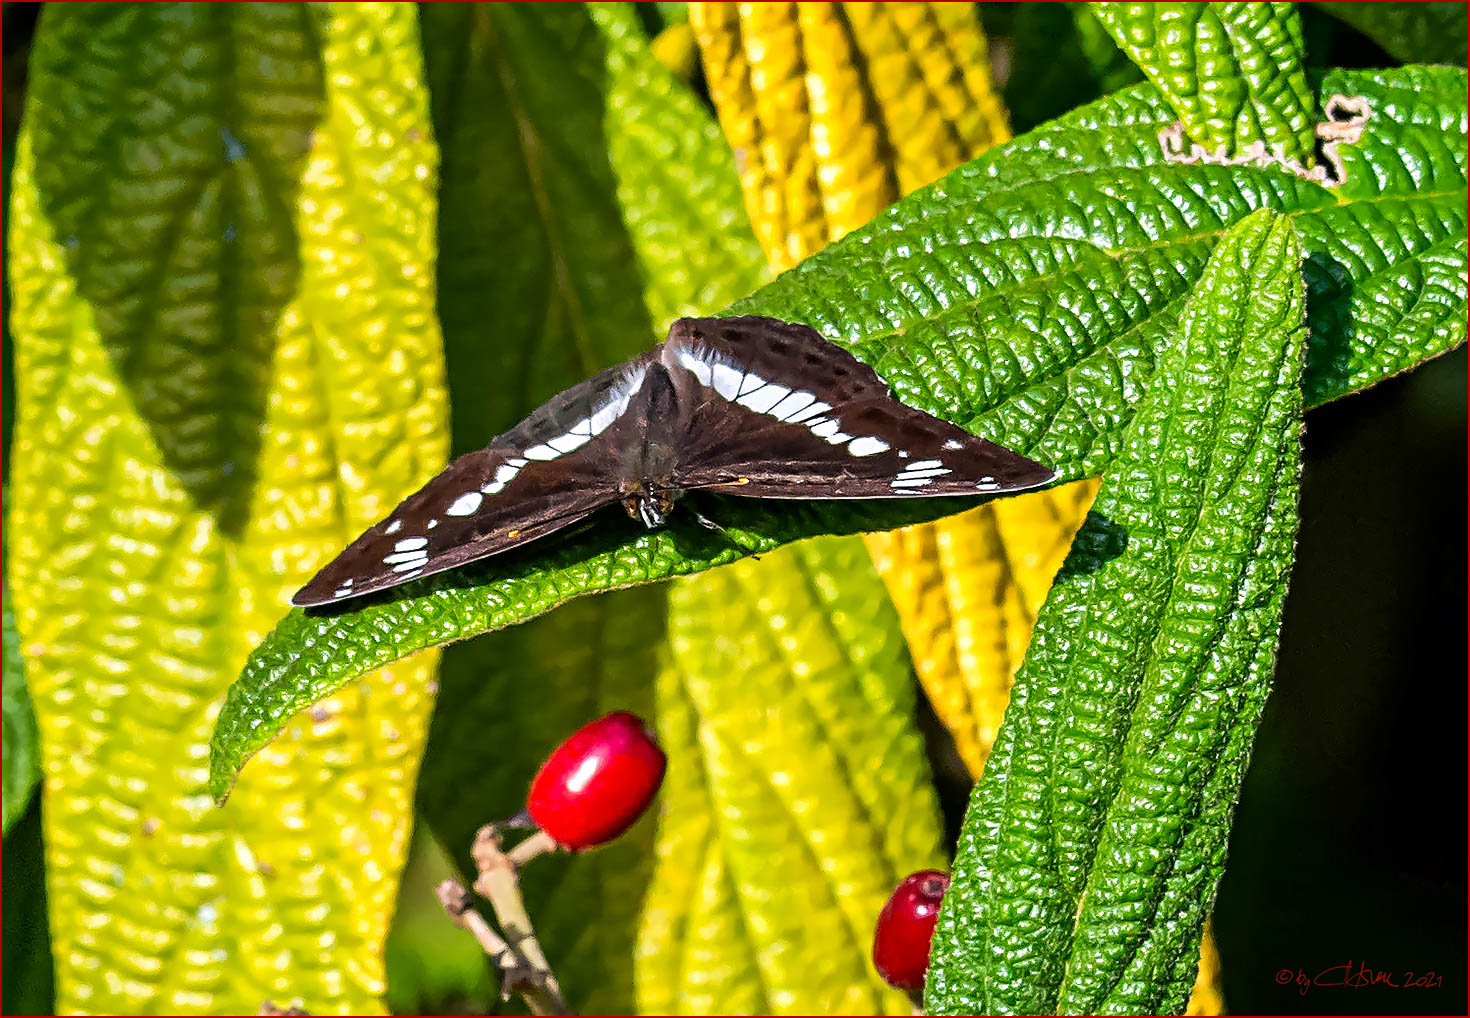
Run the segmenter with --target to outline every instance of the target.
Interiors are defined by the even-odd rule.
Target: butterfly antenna
[[[760,561],[760,556],[752,549],[740,542],[726,529],[714,521],[706,517],[692,506],[688,509],[700,525],[720,535],[728,543],[756,561]]]

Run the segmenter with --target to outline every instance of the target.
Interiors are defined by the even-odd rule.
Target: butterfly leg
[[[724,528],[714,521],[706,517],[691,505],[688,510],[700,525],[718,534],[734,547],[739,549],[746,555],[758,561],[760,557],[754,550],[746,546],[736,539]]]

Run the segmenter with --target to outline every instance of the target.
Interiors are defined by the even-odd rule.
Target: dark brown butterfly
[[[872,369],[807,326],[759,317],[677,320],[664,344],[558,394],[484,449],[460,457],[350,545],[293,597],[294,605],[320,605],[370,593],[502,552],[560,530],[615,502],[650,528],[662,525],[680,494],[695,488],[734,496],[785,499],[858,499],[965,495],[1021,491],[1045,485],[1056,476],[1043,465],[898,401]]]

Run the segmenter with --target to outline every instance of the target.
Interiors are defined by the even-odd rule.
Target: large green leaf
[[[1347,182],[1333,191],[1276,168],[1179,163],[1163,155],[1158,136],[1176,116],[1151,85],[1128,89],[992,151],[919,192],[730,309],[809,322],[874,366],[905,401],[1048,462],[1066,480],[1097,475],[1109,464],[1174,330],[1185,299],[1223,231],[1259,207],[1290,214],[1305,250],[1310,336],[1303,386],[1309,406],[1340,397],[1463,343],[1466,329],[1466,79],[1463,70],[1411,67],[1381,72],[1333,72],[1323,91],[1360,97],[1372,114],[1359,141],[1339,146]],[[394,595],[337,612],[295,610],[257,649],[221,715],[212,758],[213,790],[222,795],[244,759],[271,739],[283,719],[364,671],[413,651],[523,621],[578,595],[707,569],[737,556],[728,544],[677,514],[670,528],[649,532],[612,512],[590,530],[407,585]],[[727,499],[718,512],[742,543],[760,550],[809,535],[882,529],[952,513],[955,502],[761,504],[758,500]]]
[[[1235,155],[1258,143],[1280,156],[1305,164],[1311,161],[1314,143],[1313,118],[1315,104],[1304,71],[1305,47],[1295,3],[1212,3],[1200,2],[1094,3],[1091,7],[1116,40],[1172,104],[1190,140],[1209,151]]]
[[[478,448],[558,391],[651,345],[675,316],[726,304],[762,282],[760,253],[743,215],[732,157],[708,111],[651,54],[632,11],[622,5],[431,5],[423,8],[425,55],[443,161],[440,300],[445,322],[456,453]],[[651,588],[585,599],[520,627],[453,647],[442,661],[439,700],[420,783],[419,807],[443,844],[463,864],[476,827],[520,810],[534,768],[560,738],[598,714],[621,708],[652,717],[656,652],[663,643],[665,596]],[[652,862],[652,821],[591,856],[542,860],[524,873],[523,892],[564,991],[577,1009],[619,1014],[634,1007],[630,941]]]
[[[672,586],[670,620],[671,664],[659,683],[659,733],[671,760],[659,833],[658,867],[641,926],[638,953],[638,1004],[640,1013],[907,1014],[908,999],[883,987],[870,962],[872,922],[895,883],[910,871],[940,862],[938,812],[919,735],[913,725],[914,683],[897,616],[861,542],[830,537],[800,544],[760,560],[746,560]]]
[[[1039,620],[992,755],[972,797],[937,937],[925,1002],[937,1013],[1179,1013],[1194,981],[1200,938],[1223,868],[1231,816],[1270,684],[1297,524],[1305,312],[1299,248],[1288,219],[1264,210],[1235,226],[1218,246],[1184,311],[1179,337],[1130,427]]]
[[[413,9],[388,5],[172,5],[48,6],[36,37],[8,226],[18,410],[7,503],[7,589],[26,648],[26,676],[42,738],[46,869],[60,1013],[256,1012],[264,998],[299,1001],[315,1014],[380,1010],[383,944],[410,822],[411,793],[430,704],[427,657],[376,676],[298,719],[221,811],[207,792],[208,739],[224,693],[254,644],[282,615],[288,594],[348,539],[441,465],[447,447],[440,338],[433,312],[433,151]]]

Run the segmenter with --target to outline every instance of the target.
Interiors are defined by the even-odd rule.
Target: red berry
[[[614,839],[636,821],[659,790],[667,760],[650,729],[640,717],[627,712],[615,712],[590,722],[561,743],[546,760],[532,782],[527,803],[528,812],[537,825],[563,848],[587,849]]]
[[[876,924],[873,951],[874,964],[881,977],[896,988],[912,991],[922,989],[929,962],[930,945],[942,899],[951,882],[949,876],[939,871],[923,870],[906,877],[896,888],[881,911]]]

